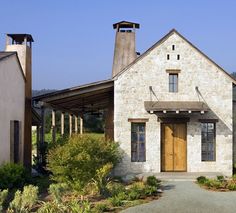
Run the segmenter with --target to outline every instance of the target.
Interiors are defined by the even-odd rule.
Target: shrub
[[[146,183],[148,186],[159,187],[160,183],[160,181],[154,176],[151,176],[147,177]]]
[[[236,175],[235,173],[232,177],[233,180],[236,180]]]
[[[147,185],[144,190],[145,195],[149,196],[154,195],[158,194],[157,193],[157,187],[155,186],[149,186]]]
[[[52,196],[54,200],[58,203],[60,203],[62,200],[63,195],[69,190],[68,187],[68,185],[64,183],[61,183],[57,184],[51,184],[49,187],[49,192]]]
[[[72,187],[77,190],[81,190],[85,186],[96,176],[98,170],[108,163],[110,163],[115,166],[119,161],[121,156],[118,148],[118,144],[111,141],[107,141],[103,138],[101,138],[85,135],[86,136],[77,135],[73,135],[64,145],[58,146],[54,148],[49,151],[48,160],[49,161],[48,168],[53,172],[52,179],[60,183],[66,183]]]
[[[223,182],[225,180],[224,177],[225,176],[217,176],[217,180],[221,182]]]
[[[208,179],[207,182],[206,180],[204,184],[208,187],[210,187],[218,189],[222,187],[222,182],[219,181],[214,179]]]
[[[64,205],[62,204],[61,204],[54,202],[42,202],[42,204],[38,210],[37,212],[40,213],[65,213],[66,211],[66,209]]]
[[[100,203],[96,204],[95,208],[95,212],[99,212],[97,213],[108,211],[109,209],[108,205],[105,203]]]
[[[200,176],[198,177],[197,178],[197,182],[200,184],[204,184],[208,179],[204,176]]]
[[[31,208],[32,210],[33,205],[35,205],[38,200],[38,187],[31,185],[24,187],[23,192],[22,192],[19,190],[16,191],[13,201],[10,204],[10,211],[12,210],[16,212],[22,212],[22,213],[26,212],[30,212]]]
[[[123,199],[122,199],[117,196],[114,196],[108,199],[109,201],[112,205],[113,206],[115,207],[122,206],[124,202],[123,203]]]
[[[3,210],[3,205],[8,195],[8,190],[5,190],[1,191],[0,189],[0,212],[4,211]]]
[[[24,169],[23,165],[10,163],[5,163],[7,164],[3,164],[0,168],[0,189],[8,189],[19,188],[23,187],[25,183],[29,180],[29,174],[25,168]]]
[[[234,190],[235,192],[236,188],[236,183],[232,181],[228,183],[227,188],[230,190]]]
[[[108,186],[109,191],[112,196],[115,196],[122,192],[125,192],[126,190],[124,185],[120,183],[113,183]]]
[[[107,163],[101,168],[96,170],[96,174],[94,178],[93,177],[93,181],[101,196],[102,195],[106,197],[107,195],[108,197],[109,191],[107,187],[110,182],[108,175],[110,174],[112,167],[113,167],[111,163]]]
[[[137,182],[133,184],[132,184],[129,190],[128,195],[128,199],[131,200],[136,200],[141,198],[145,193],[145,186],[143,182]]]

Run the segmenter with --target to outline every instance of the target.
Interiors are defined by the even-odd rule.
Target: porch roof
[[[205,112],[209,111],[209,107],[203,102],[197,101],[145,101],[144,103],[145,109],[149,112],[172,112],[177,112],[175,111],[182,112]]]
[[[78,114],[78,115],[86,113],[95,113],[107,108],[113,97],[114,85],[113,80],[105,80],[75,87],[70,88],[42,95],[33,98],[33,102],[41,102],[44,106],[59,110],[64,112],[68,112],[72,114]]]

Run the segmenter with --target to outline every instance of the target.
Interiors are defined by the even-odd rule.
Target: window
[[[180,60],[180,55],[178,53],[177,58],[177,60]]]
[[[169,76],[169,92],[178,92],[178,74],[176,74],[170,73]]]
[[[215,161],[215,123],[210,122],[208,123],[201,123],[201,143],[202,157],[202,161]]]
[[[167,55],[167,60],[171,59],[170,58],[170,55],[168,53]]]
[[[174,52],[175,48],[175,45],[172,45],[172,49]]]
[[[11,122],[10,120],[10,151],[10,157],[12,162],[15,163],[19,163],[20,157],[19,158],[20,146],[20,122],[16,120],[12,120]]]
[[[146,157],[145,140],[145,123],[131,123],[131,161],[134,162],[144,162],[146,161]]]

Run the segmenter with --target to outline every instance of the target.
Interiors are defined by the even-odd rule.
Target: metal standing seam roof
[[[196,112],[205,111],[209,111],[209,107],[203,102],[197,101],[145,101],[144,104],[146,110],[148,111],[161,112],[165,110],[168,112],[169,111],[191,111]]]

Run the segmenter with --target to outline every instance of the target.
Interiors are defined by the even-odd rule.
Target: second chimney
[[[115,43],[114,54],[112,72],[112,77],[116,76],[119,72],[123,70],[126,66],[133,62],[137,57],[136,49],[135,44],[135,29],[139,29],[140,24],[124,21],[113,24],[113,29],[116,29],[116,34]]]

